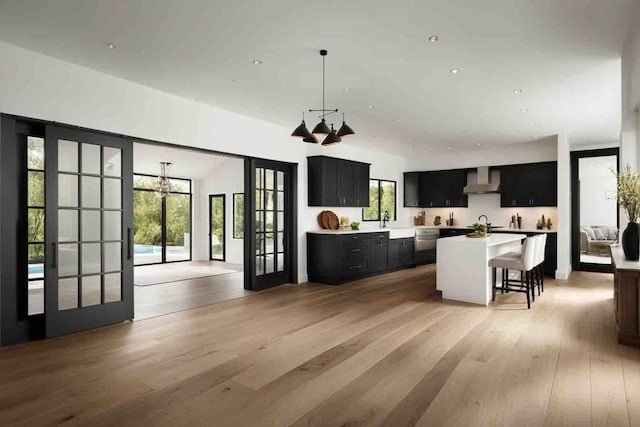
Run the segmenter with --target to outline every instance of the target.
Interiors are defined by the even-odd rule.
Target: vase
[[[634,222],[629,222],[627,226],[623,232],[621,242],[624,253],[627,260],[634,261],[638,260],[640,257],[640,231],[639,224]]]

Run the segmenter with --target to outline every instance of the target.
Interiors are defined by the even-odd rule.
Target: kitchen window
[[[389,211],[389,221],[396,221],[396,189],[397,183],[393,181],[377,179],[371,179],[369,185],[369,207],[362,209],[362,217],[363,221],[381,221],[384,216],[385,211]]]

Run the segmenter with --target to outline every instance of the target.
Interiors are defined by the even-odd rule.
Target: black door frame
[[[571,258],[572,270],[577,271],[583,271],[613,273],[613,265],[586,263],[580,261],[580,204],[579,181],[579,159],[583,158],[598,157],[616,156],[617,159],[616,166],[618,173],[620,168],[619,161],[620,157],[619,152],[619,148],[609,148],[588,150],[576,151],[571,151],[570,155],[571,163],[571,192],[572,196],[571,205],[571,242],[572,254]],[[618,205],[617,214],[617,228],[620,229],[620,214]]]
[[[227,237],[226,228],[227,224],[226,211],[226,194],[222,193],[223,194],[210,194],[208,198],[209,203],[208,206],[209,217],[208,218],[209,229],[208,233],[209,239],[208,243],[209,247],[209,260],[226,262],[226,243]],[[223,238],[222,243],[223,247],[222,252],[222,258],[213,258],[213,250],[211,242],[212,232],[213,234],[212,225],[212,210],[211,206],[213,198],[222,198],[223,222]]]
[[[244,289],[255,291],[264,289],[286,283],[297,283],[298,268],[297,263],[298,255],[297,232],[297,219],[298,215],[297,202],[298,198],[297,181],[297,163],[292,163],[255,158],[245,158],[245,187],[244,214],[245,222],[244,245]],[[285,218],[285,243],[288,247],[285,263],[288,266],[284,280],[277,274],[257,281],[255,260],[256,250],[256,224],[255,217],[256,169],[260,167],[277,169],[278,168],[286,168],[288,179],[285,186],[290,190],[285,190],[285,212],[290,213]],[[249,193],[252,197],[245,197]]]
[[[189,193],[171,191],[170,194],[181,195],[189,195],[190,199],[189,210],[190,232],[189,235],[189,258],[182,260],[168,261],[166,255],[167,242],[166,229],[167,216],[166,205],[166,198],[161,198],[161,222],[160,226],[161,230],[161,261],[139,264],[133,264],[136,266],[144,266],[165,264],[192,261],[193,257],[193,180],[191,179],[174,177],[167,177],[170,179],[189,181]],[[155,190],[142,188],[136,188],[134,183],[133,191],[147,192],[155,192]],[[142,176],[146,177],[157,178],[157,176],[153,175],[134,172],[133,176]]]

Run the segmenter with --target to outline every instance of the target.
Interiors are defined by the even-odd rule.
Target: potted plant
[[[475,234],[481,236],[485,237],[487,234],[487,228],[485,224],[480,223],[477,223],[473,224],[473,227]]]
[[[640,174],[631,171],[631,167],[627,165],[623,172],[617,175],[617,202],[623,208],[627,215],[629,222],[622,235],[621,243],[626,259],[634,261],[640,259],[640,231],[638,221],[640,218]]]

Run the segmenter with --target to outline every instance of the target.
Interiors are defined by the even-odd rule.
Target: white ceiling
[[[168,176],[176,178],[184,178],[197,180],[205,178],[217,169],[221,168],[231,162],[237,162],[238,168],[243,168],[244,163],[242,159],[225,156],[210,154],[194,150],[169,147],[160,145],[141,143],[136,142],[133,147],[134,159],[134,173],[146,174],[156,176],[160,174],[160,162],[172,162]]]
[[[327,0],[312,2],[297,0],[250,1],[246,0],[113,0],[100,2],[79,0],[0,0],[0,39],[7,42],[198,101],[293,128],[298,124],[302,110],[320,107],[321,60],[317,50],[327,48],[327,104],[344,112],[358,136],[348,143],[411,155],[416,150],[436,151],[492,144],[526,142],[561,132],[569,132],[571,143],[606,144],[618,139],[620,128],[620,55],[627,30],[631,0],[349,0]],[[433,33],[441,40],[435,44],[425,41]],[[264,61],[262,65],[252,65],[254,58]],[[107,43],[115,43],[116,49],[107,49]],[[462,71],[451,75],[452,67]]]

